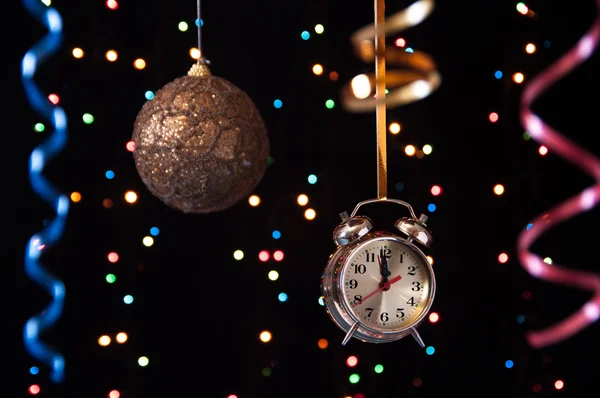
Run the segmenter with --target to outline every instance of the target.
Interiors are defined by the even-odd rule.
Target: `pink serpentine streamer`
[[[532,102],[551,86],[565,76],[590,57],[596,48],[600,39],[600,0],[596,0],[598,15],[593,25],[574,47],[537,76],[525,87],[521,100],[520,120],[532,138],[560,156],[578,166],[595,179],[595,184],[552,208],[534,219],[530,229],[524,229],[520,234],[518,240],[518,257],[522,265],[532,276],[545,280],[591,291],[595,294],[579,310],[555,324],[545,329],[526,333],[526,337],[530,345],[535,348],[540,348],[560,342],[570,337],[596,321],[600,316],[600,276],[591,272],[569,269],[558,265],[544,263],[541,258],[529,251],[530,246],[545,232],[560,223],[595,207],[600,200],[600,160],[584,148],[578,145],[547,125],[536,115],[530,109]]]

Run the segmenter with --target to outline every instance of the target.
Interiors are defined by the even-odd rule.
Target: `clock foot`
[[[421,348],[425,348],[425,345],[421,337],[416,329],[417,328],[410,328],[409,330],[412,335],[417,342],[421,347]]]
[[[355,333],[359,326],[359,323],[357,322],[350,328],[342,342],[342,345],[345,346],[352,337],[354,333]]]

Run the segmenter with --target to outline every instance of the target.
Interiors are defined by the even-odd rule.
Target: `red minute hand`
[[[358,303],[355,305],[359,305],[365,302],[365,301],[381,291],[389,289],[389,286],[397,282],[402,279],[401,275],[398,275],[390,280],[384,286],[380,287],[369,294],[365,297]]]

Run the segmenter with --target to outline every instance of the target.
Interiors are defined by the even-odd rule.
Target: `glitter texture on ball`
[[[248,196],[263,177],[267,165],[269,145],[265,124],[259,111],[247,94],[225,79],[213,76],[204,68],[201,75],[192,75],[193,67],[189,74],[174,80],[155,93],[154,98],[144,104],[136,119],[132,138],[135,143],[134,158],[137,170],[143,182],[152,193],[166,204],[187,213],[205,213],[225,210]]]

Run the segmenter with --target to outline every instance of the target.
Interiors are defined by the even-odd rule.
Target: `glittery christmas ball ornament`
[[[175,79],[156,92],[154,98],[144,104],[134,123],[133,140],[135,144],[133,155],[138,173],[149,190],[166,204],[187,213],[206,213],[225,210],[249,195],[263,177],[267,165],[269,146],[266,128],[259,111],[247,94],[225,79],[212,75],[207,65],[199,62],[192,67],[186,76]]]

